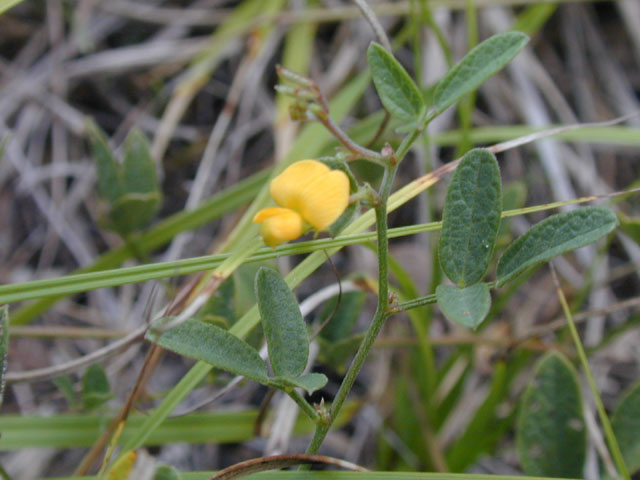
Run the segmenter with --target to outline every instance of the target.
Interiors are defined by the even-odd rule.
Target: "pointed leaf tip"
[[[490,77],[509,63],[524,47],[528,42],[529,38],[525,33],[511,31],[495,35],[484,41],[471,50],[465,57],[446,74],[438,84],[434,93],[434,107],[439,114],[465,95],[476,89]]]
[[[195,319],[189,319],[177,327],[165,332],[158,332],[151,330],[146,334],[147,339],[167,349],[183,355],[203,361],[223,370],[263,383],[268,381],[266,364],[261,358],[256,350],[244,341],[218,326]]]
[[[554,257],[587,245],[595,241],[614,230],[618,223],[617,216],[605,207],[584,207],[569,212],[553,215],[535,225],[527,232],[510,244],[499,261],[497,270],[498,286],[502,285],[527,269]]]
[[[371,43],[367,51],[367,57],[376,90],[385,108],[389,113],[406,122],[415,122],[419,118],[424,106],[424,100],[419,90],[409,75],[394,56],[377,43]]]

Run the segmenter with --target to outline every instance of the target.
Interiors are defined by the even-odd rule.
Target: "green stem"
[[[595,401],[597,411],[612,455],[621,476],[626,480],[630,480],[631,478],[620,449],[599,393],[589,366],[587,357],[581,341],[572,315],[568,304],[563,292],[560,287],[555,271],[552,264],[550,264],[553,278],[556,285],[557,294],[559,298],[577,352]]]
[[[318,425],[321,420],[319,415],[316,409],[306,401],[302,395],[295,389],[287,392],[288,394],[300,407],[311,420]]]
[[[332,424],[337,416],[361,369],[381,328],[389,314],[388,309],[388,255],[387,232],[387,202],[393,178],[397,169],[397,165],[385,169],[380,195],[379,203],[375,206],[379,271],[379,287],[377,307],[373,320],[351,364],[333,401],[328,423],[317,425],[314,435],[307,449],[306,454],[313,454],[317,453]]]
[[[306,454],[316,454],[319,449],[338,414],[360,371],[385,321],[389,315],[388,248],[387,204],[395,176],[400,162],[409,150],[411,145],[420,134],[421,129],[416,129],[404,138],[397,151],[390,159],[390,164],[386,166],[381,184],[379,201],[375,207],[378,263],[378,300],[375,315],[333,401],[328,422],[317,425],[314,435],[307,449]]]
[[[405,311],[416,308],[436,303],[437,299],[435,294],[431,294],[425,296],[419,297],[403,302],[397,303],[396,307],[398,311]]]

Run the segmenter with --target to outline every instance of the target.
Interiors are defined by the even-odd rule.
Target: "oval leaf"
[[[528,36],[520,32],[505,32],[489,38],[472,49],[458,64],[452,68],[438,84],[434,93],[434,107],[438,113],[443,111],[463,96],[471,92],[500,70],[522,50],[529,40]]]
[[[469,287],[462,289],[447,285],[439,285],[436,289],[437,302],[445,316],[450,320],[464,326],[475,330],[482,322],[488,313],[491,305],[491,298],[488,285],[485,283],[478,283]]]
[[[104,370],[100,365],[94,364],[87,369],[82,379],[82,404],[84,409],[89,410],[95,409],[112,398],[113,396],[110,392],[110,387],[108,379]]]
[[[611,420],[613,431],[618,442],[624,459],[631,474],[640,470],[640,383],[636,383],[623,397],[616,406]]]
[[[282,277],[278,272],[268,268],[261,268],[256,275],[255,287],[258,306],[267,343],[270,361],[275,375],[290,378],[298,377],[303,371],[307,363],[309,351],[307,329],[295,297]]]
[[[116,202],[122,196],[125,191],[122,175],[122,168],[114,156],[112,151],[104,134],[96,124],[89,120],[86,125],[96,163],[98,190],[101,196],[110,203]]]
[[[497,272],[499,286],[528,268],[562,254],[589,244],[612,231],[617,226],[617,217],[609,210],[603,207],[585,207],[580,209],[554,215],[536,224],[527,232],[516,240],[507,248],[499,262]]]
[[[409,75],[395,58],[380,45],[372,42],[367,51],[367,60],[372,73],[373,81],[377,92],[386,110],[391,114],[404,121],[410,122],[418,119],[424,106],[422,95]]]
[[[277,388],[285,390],[295,388],[301,388],[305,390],[310,394],[317,390],[318,390],[325,386],[329,379],[324,374],[318,373],[310,373],[296,378],[284,377],[275,377],[270,379],[270,384]]]
[[[245,342],[220,327],[194,319],[189,319],[177,327],[163,333],[151,330],[146,335],[147,339],[165,348],[185,356],[201,360],[226,371],[252,379],[261,383],[268,383],[266,364],[260,357],[257,351]]]
[[[460,287],[471,285],[481,280],[489,264],[499,226],[502,207],[500,172],[495,156],[485,149],[475,149],[468,152],[462,159],[452,177],[447,194],[443,214],[443,221],[439,247],[439,258],[443,270],[450,279]]]
[[[156,468],[154,473],[153,480],[181,480],[181,476],[178,470],[172,466],[168,465],[161,465]]]
[[[137,129],[132,129],[126,139],[124,147],[124,157],[123,166],[124,186],[127,193],[144,193],[157,192],[160,196],[160,189],[157,179],[156,168],[146,136],[142,132]]]
[[[110,219],[114,229],[123,236],[146,227],[156,215],[161,205],[161,195],[157,192],[149,192],[147,193],[127,193],[122,195],[117,201],[113,202],[109,213]]]
[[[525,391],[518,419],[517,446],[523,470],[528,475],[574,478],[583,478],[586,452],[586,436],[581,394],[575,370],[563,356],[555,352],[547,355],[538,363],[534,378]]]

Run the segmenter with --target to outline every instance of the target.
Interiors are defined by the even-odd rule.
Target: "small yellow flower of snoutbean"
[[[305,232],[307,224],[317,230],[324,230],[337,220],[347,207],[349,202],[349,180],[346,174],[339,170],[332,170],[322,162],[308,159],[297,162],[287,168],[271,182],[270,189],[271,196],[279,206],[261,210],[255,215],[253,222],[262,224],[261,234],[266,244],[272,247],[298,238]]]

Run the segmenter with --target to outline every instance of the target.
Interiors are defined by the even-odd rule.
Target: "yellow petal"
[[[269,246],[274,247],[278,245],[299,238],[304,232],[304,222],[301,216],[296,212],[292,210],[284,208],[267,208],[258,212],[254,218],[254,223],[262,223],[261,234],[265,243]]]
[[[271,182],[270,191],[272,197],[278,205],[298,211],[301,211],[301,195],[306,189],[309,184],[313,182],[320,176],[330,171],[329,167],[323,163],[318,161],[309,159],[296,162],[289,166]]]
[[[273,216],[286,213],[291,211],[290,209],[277,207],[266,208],[261,210],[257,212],[253,219],[253,223],[263,223],[267,219]]]
[[[343,171],[337,170],[332,170],[318,177],[312,182],[307,185],[300,195],[300,212],[303,218],[317,230],[323,230],[335,222],[348,206],[350,186],[348,177]]]

